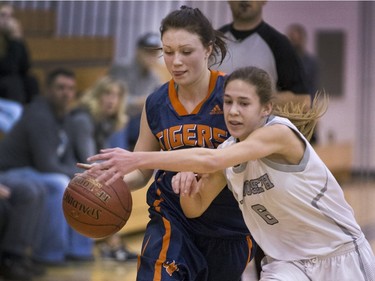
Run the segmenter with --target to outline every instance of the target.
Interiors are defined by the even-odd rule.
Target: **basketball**
[[[85,236],[92,238],[102,238],[113,234],[120,230],[125,225],[131,214],[132,208],[132,198],[130,190],[122,179],[120,179],[110,186],[104,184],[97,181],[94,176],[84,173],[75,176],[69,183],[64,193],[62,204],[64,215],[68,224],[78,232]]]

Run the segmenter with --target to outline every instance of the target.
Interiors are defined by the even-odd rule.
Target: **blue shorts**
[[[151,219],[147,226],[142,246],[141,254],[138,266],[137,281],[169,281],[173,280],[200,281],[237,281],[241,279],[241,275],[252,258],[255,251],[255,242],[248,236],[243,236],[243,238],[224,239],[200,236],[194,235],[192,230],[183,225],[179,220],[171,218],[167,219],[155,210],[150,209]]]

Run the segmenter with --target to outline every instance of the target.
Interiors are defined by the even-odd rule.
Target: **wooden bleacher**
[[[56,24],[56,15],[54,10],[49,10],[29,9],[21,10],[17,9],[14,14],[19,21],[22,27],[25,38],[36,37],[50,37],[54,36],[55,32]]]
[[[336,143],[332,143],[321,145],[315,145],[314,148],[317,153],[330,170],[340,184],[349,181],[351,177],[353,166],[352,168],[353,162],[353,148],[351,142],[344,142],[338,143],[334,142]]]
[[[14,15],[19,19],[22,26],[28,48],[30,52],[32,63],[32,67],[31,72],[35,75],[42,85],[44,85],[44,80],[47,72],[56,67],[67,67],[71,69],[76,73],[78,90],[80,93],[89,87],[98,79],[106,74],[114,56],[115,40],[111,37],[56,37],[55,26],[56,28],[56,16],[54,10],[17,10]],[[156,65],[154,68],[155,73],[159,76],[162,82],[168,81],[170,76],[164,65]]]
[[[42,87],[44,84],[44,80],[47,72],[56,67],[66,67],[71,69],[76,73],[78,90],[81,92],[85,90],[107,72],[108,68],[111,63],[114,56],[114,39],[111,37],[57,37],[55,29],[56,27],[56,18],[55,11],[51,10],[42,10],[28,9],[26,10],[15,10],[15,17],[20,21],[23,31],[26,43],[29,50],[32,63],[32,67],[31,72],[37,77]]]
[[[47,38],[31,37],[33,38],[25,38],[30,51],[32,63],[32,73],[38,78],[42,85],[44,84],[44,78],[47,72],[56,67],[66,67],[72,69],[75,73],[77,77],[77,81],[78,91],[83,91],[93,84],[99,78],[105,75],[112,60],[114,47],[114,40],[110,37],[71,37],[61,38],[55,37]]]

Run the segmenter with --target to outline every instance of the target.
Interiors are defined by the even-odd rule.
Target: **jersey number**
[[[267,211],[267,210],[263,205],[257,204],[250,207],[269,225],[273,225],[279,222],[271,213]]]

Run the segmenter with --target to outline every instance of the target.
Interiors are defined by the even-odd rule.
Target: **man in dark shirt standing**
[[[299,58],[287,37],[265,22],[263,20],[263,8],[267,1],[228,1],[232,14],[233,22],[222,26],[219,30],[223,32],[228,38],[227,42],[229,53],[227,57],[218,69],[229,74],[236,68],[248,66],[254,66],[264,69],[271,77],[277,92],[274,103],[282,105],[291,101],[296,103],[310,105],[310,97],[307,91],[305,77],[302,64]]]

